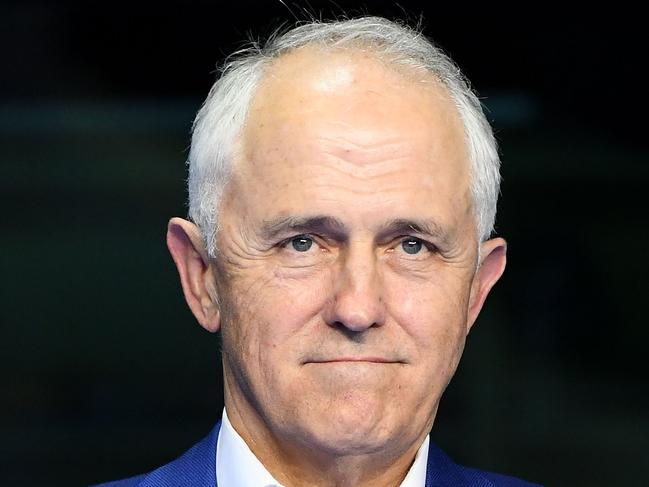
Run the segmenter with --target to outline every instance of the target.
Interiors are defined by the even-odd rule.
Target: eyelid
[[[407,240],[416,240],[422,243],[425,248],[430,252],[436,252],[439,250],[438,246],[426,239],[418,236],[410,235],[402,235],[397,238],[397,246]]]
[[[312,240],[316,245],[321,246],[321,245],[317,236],[309,233],[299,233],[290,236],[279,241],[276,245],[282,248],[286,248],[292,241],[298,238],[306,238]]]

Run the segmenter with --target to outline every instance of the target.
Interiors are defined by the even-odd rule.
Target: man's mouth
[[[404,361],[395,359],[376,356],[339,356],[341,357],[325,358],[319,358],[309,359],[304,362],[304,364],[326,364],[349,363],[356,363],[360,364],[364,363],[385,364],[404,364]]]

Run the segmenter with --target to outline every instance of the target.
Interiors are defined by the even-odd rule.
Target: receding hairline
[[[393,52],[385,49],[385,46],[370,39],[361,38],[338,44],[329,43],[325,40],[312,40],[293,48],[280,51],[267,60],[264,70],[268,71],[281,61],[290,57],[306,53],[326,55],[335,54],[346,55],[376,61],[388,70],[398,73],[403,77],[411,81],[434,81],[445,87],[445,85],[434,72],[420,65],[403,62],[403,55],[398,52]]]
[[[332,46],[316,42],[307,44],[283,53],[275,57],[263,68],[263,72],[248,101],[247,112],[240,131],[237,135],[234,145],[235,149],[231,167],[231,177],[235,177],[237,166],[246,160],[247,149],[245,145],[251,121],[260,111],[254,109],[262,104],[261,108],[265,108],[263,95],[268,95],[267,90],[272,88],[273,77],[284,74],[279,71],[297,56],[306,57],[311,57],[316,61],[312,64],[326,64],[326,60],[321,58],[319,54],[347,57],[351,63],[358,65],[366,61],[378,66],[387,73],[394,76],[391,81],[398,83],[402,82],[410,87],[419,88],[423,90],[428,94],[442,101],[447,107],[453,118],[454,129],[460,134],[463,144],[462,148],[463,152],[461,159],[466,162],[469,177],[471,179],[473,170],[463,119],[461,114],[449,89],[436,74],[428,69],[399,64],[380,51],[374,46],[368,46],[359,41],[352,45]],[[227,193],[228,183],[225,188],[224,197]],[[471,207],[475,206],[472,200]]]

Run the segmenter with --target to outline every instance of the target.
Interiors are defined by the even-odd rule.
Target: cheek
[[[261,356],[266,352],[271,353],[307,331],[310,323],[317,319],[327,299],[327,284],[330,280],[329,272],[321,271],[288,276],[278,269],[268,269],[258,276],[235,280],[229,293],[234,299],[232,327],[238,343],[251,354]]]
[[[466,333],[467,300],[468,292],[458,279],[437,279],[433,277],[424,282],[418,281],[394,279],[386,288],[386,300],[389,314],[410,337],[418,361],[430,367],[431,362],[435,362],[439,368],[454,361],[453,357],[461,353]]]

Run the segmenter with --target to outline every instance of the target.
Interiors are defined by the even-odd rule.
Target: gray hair
[[[221,199],[230,177],[237,139],[244,126],[249,106],[262,77],[271,63],[286,53],[308,45],[314,45],[330,49],[342,48],[367,50],[397,66],[402,66],[424,71],[431,74],[447,89],[463,123],[471,166],[471,188],[478,239],[487,240],[493,232],[500,181],[498,148],[490,125],[483,112],[479,99],[456,64],[417,29],[381,17],[364,17],[326,22],[311,20],[281,34],[275,33],[262,45],[256,43],[235,53],[227,59],[221,69],[221,74],[212,87],[194,122],[189,161],[189,216],[201,230],[209,255],[215,257],[217,249],[218,212]]]

